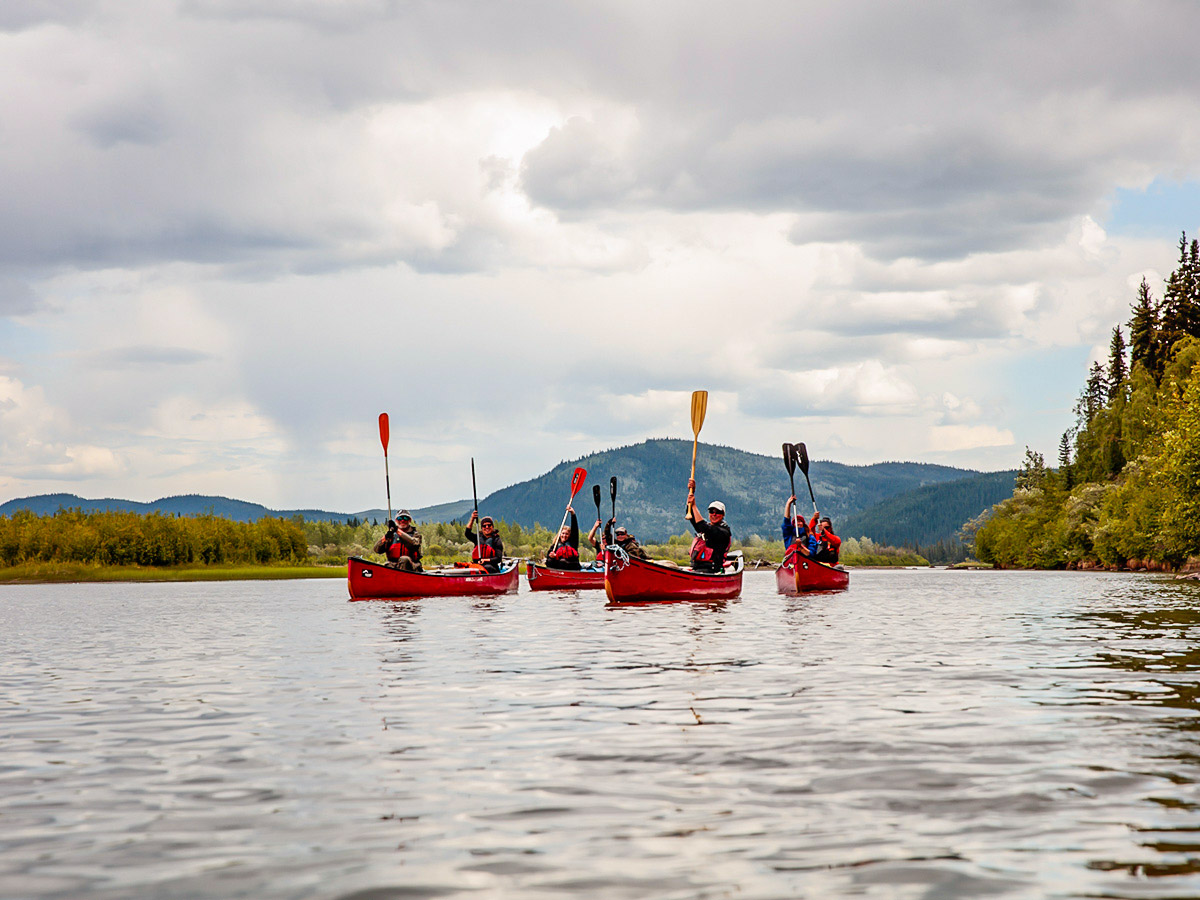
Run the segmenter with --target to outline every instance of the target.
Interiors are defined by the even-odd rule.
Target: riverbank
[[[75,563],[25,563],[16,566],[0,568],[0,585],[19,584],[98,582],[179,582],[345,578],[346,566],[294,565],[193,565],[164,567],[130,566],[103,566]]]

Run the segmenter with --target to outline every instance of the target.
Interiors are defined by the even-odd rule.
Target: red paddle
[[[586,479],[586,470],[581,467],[576,467],[572,476],[570,496],[568,500],[567,507],[569,508],[574,497],[582,488]],[[559,539],[562,529],[566,524],[568,513],[565,509],[562,522],[559,530],[556,534],[555,539],[551,546],[551,550],[558,546]]]
[[[387,492],[388,512],[389,522],[392,516],[390,497],[390,475],[388,471],[387,453],[390,434],[388,414],[384,412],[380,413],[378,421],[380,438],[383,449],[385,462],[385,475]]]

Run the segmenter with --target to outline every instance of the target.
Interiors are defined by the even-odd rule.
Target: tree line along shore
[[[121,580],[208,580],[253,578],[342,577],[348,555],[383,561],[372,549],[386,525],[352,519],[344,523],[264,517],[250,524],[212,515],[181,516],[72,509],[42,516],[22,510],[0,518],[0,583],[52,581]],[[468,559],[471,547],[459,523],[420,523],[426,566]],[[850,566],[929,565],[926,559],[910,551],[879,545],[867,538],[844,540],[841,561]],[[502,521],[496,523],[508,555],[541,560],[550,547],[555,533],[540,525],[530,529]],[[733,544],[751,562],[779,563],[783,558],[784,544],[754,535]],[[662,542],[643,544],[654,558],[687,561],[692,536],[681,534]],[[590,558],[585,539],[581,541],[584,559]]]
[[[1145,279],[1141,281],[1126,333],[1117,325],[1112,334],[1107,364],[1093,363],[1075,407],[1075,422],[1060,438],[1057,469],[1047,467],[1043,454],[1028,449],[1012,495],[969,525],[979,560],[1004,568],[1098,568],[1165,571],[1200,569],[1200,243],[1180,238],[1178,266],[1165,281],[1162,297],[1156,298]]]

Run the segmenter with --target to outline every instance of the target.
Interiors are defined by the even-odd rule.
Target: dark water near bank
[[[7,898],[537,898],[1050,897],[1175,898],[1200,896],[1200,585],[1111,574],[859,571],[848,593],[793,599],[778,596],[768,574],[749,573],[743,599],[724,605],[607,609],[600,594],[347,603],[342,582],[0,587],[0,896]]]

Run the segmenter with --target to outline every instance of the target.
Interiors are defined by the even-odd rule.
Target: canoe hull
[[[816,591],[831,591],[848,589],[850,572],[819,562],[790,554],[776,571],[777,588],[780,593],[789,594],[798,594]]]
[[[605,578],[603,569],[561,570],[529,562],[526,566],[526,575],[529,588],[533,591],[548,591],[603,590]]]
[[[615,559],[610,565],[604,584],[608,599],[614,603],[632,603],[688,600],[697,601],[727,600],[738,597],[741,591],[744,562],[739,552],[734,558],[734,562],[721,574],[696,573],[689,568],[677,568],[628,557]]]
[[[519,568],[517,560],[505,559],[502,571],[496,574],[486,573],[470,569],[417,573],[399,570],[351,556],[347,562],[348,584],[351,600],[406,598],[414,597],[445,596],[497,595],[517,592],[519,585]]]

